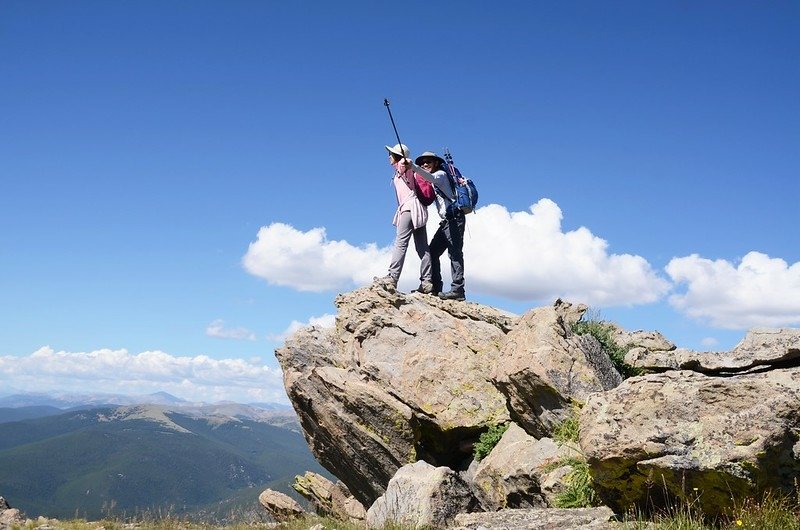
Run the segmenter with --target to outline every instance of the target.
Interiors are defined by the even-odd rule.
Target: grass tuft
[[[473,456],[476,461],[480,461],[489,454],[492,450],[499,442],[503,435],[509,427],[509,424],[503,424],[499,425],[493,425],[485,432],[481,434],[479,440],[475,445],[473,451]]]
[[[641,369],[630,365],[625,362],[625,355],[629,348],[625,348],[618,345],[612,337],[613,327],[608,323],[598,319],[592,318],[587,320],[582,319],[572,325],[572,332],[578,335],[589,334],[596,338],[600,344],[602,349],[609,357],[614,366],[624,379],[643,374]]]
[[[555,507],[560,508],[580,508],[598,506],[598,501],[593,486],[588,463],[583,460],[572,459],[569,463],[573,468],[565,478],[565,484],[566,488],[555,497]]]
[[[578,417],[578,413],[580,409],[580,405],[574,404],[571,415],[555,426],[552,433],[553,440],[560,444],[570,443],[577,444],[579,440],[580,427]]]

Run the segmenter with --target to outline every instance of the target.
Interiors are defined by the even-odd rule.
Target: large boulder
[[[19,510],[15,508],[12,508],[4,498],[0,496],[0,529],[22,527],[25,523],[25,519]]]
[[[335,329],[308,328],[295,333],[276,354],[284,373],[284,383],[310,447],[320,463],[340,479],[365,507],[385,492],[388,482],[399,468],[422,458],[435,466],[447,465],[457,467],[470,458],[471,442],[489,426],[510,420],[504,397],[487,378],[496,363],[507,333],[512,329],[519,317],[475,303],[445,301],[422,294],[405,295],[379,286],[370,286],[336,297],[338,312]]]
[[[590,396],[580,416],[580,443],[589,463],[595,486],[601,498],[614,509],[624,511],[632,507],[641,509],[668,504],[678,498],[688,498],[708,514],[717,514],[737,500],[759,494],[768,489],[791,491],[800,473],[800,368],[787,368],[767,372],[725,377],[714,377],[691,371],[674,371],[631,378],[615,389]]]
[[[430,527],[441,528],[449,525],[457,514],[471,511],[478,504],[469,487],[456,472],[445,466],[435,467],[422,460],[401,468],[391,480],[384,494],[376,500],[367,512],[367,525],[371,528],[385,528],[389,525],[408,526],[414,528]]]
[[[286,522],[301,516],[307,512],[293,499],[287,495],[270,489],[265,489],[258,497],[259,502],[262,506],[275,521],[280,522]]]
[[[551,472],[560,467],[559,463],[571,457],[576,458],[580,456],[577,450],[566,445],[559,445],[549,438],[536,439],[527,434],[522,428],[512,423],[493,450],[476,467],[471,481],[475,494],[484,510],[493,511],[505,508],[523,508],[546,507],[552,505],[553,497],[558,493],[557,485],[543,487],[544,482],[552,477]]]
[[[328,516],[344,521],[358,522],[366,519],[366,511],[362,504],[354,498],[345,485],[340,482],[334,483],[323,476],[308,470],[303,476],[296,476],[292,488],[311,502],[317,515]]]
[[[604,391],[616,386],[623,380],[596,339],[589,335],[576,335],[571,330],[572,325],[579,320],[587,308],[582,305],[575,306],[558,299],[553,306],[536,308],[526,313],[509,334],[503,347],[492,378],[498,389],[506,396],[512,419],[536,438],[548,437],[556,425],[567,418],[572,413],[572,402],[584,402],[592,393]]]

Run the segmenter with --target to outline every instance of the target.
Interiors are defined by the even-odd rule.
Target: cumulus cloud
[[[685,285],[685,292],[673,294],[669,299],[671,305],[691,317],[706,321],[717,327],[732,329],[745,329],[757,326],[767,326],[771,327],[800,325],[800,262],[789,265],[784,259],[774,258],[759,252],[750,252],[742,258],[738,265],[722,259],[712,261],[696,254],[672,259],[665,269],[673,281],[679,286]]]
[[[658,275],[644,258],[635,255],[609,253],[607,242],[583,227],[565,232],[561,228],[562,213],[557,203],[543,198],[526,212],[510,212],[502,206],[493,204],[481,208],[468,217],[464,248],[468,291],[526,301],[551,301],[557,297],[602,306],[625,305],[655,302],[669,291],[669,283]],[[374,244],[357,247],[343,241],[328,241],[322,227],[303,232],[281,223],[275,223],[261,229],[243,259],[244,266],[251,273],[275,284],[289,286],[299,290],[333,290],[368,284],[373,276],[386,274],[391,248],[380,249]],[[419,261],[411,244],[409,249],[400,285],[401,290],[409,290],[418,284]],[[438,227],[439,217],[431,207],[427,233],[430,238]],[[445,255],[441,261],[446,290],[449,283],[449,264]]]
[[[328,240],[325,228],[316,228],[303,232],[283,223],[274,223],[260,229],[255,242],[251,243],[242,261],[244,267],[249,273],[262,278],[275,285],[288,286],[298,290],[316,292],[348,289],[368,283],[374,276],[386,274],[391,248],[380,249],[374,244],[354,246],[345,241]]]
[[[558,297],[600,306],[625,305],[655,302],[669,290],[668,282],[660,278],[645,259],[637,255],[608,253],[608,243],[584,227],[565,232],[561,229],[562,211],[555,202],[545,198],[532,205],[528,212],[510,212],[503,206],[492,204],[478,210],[476,214],[469,216],[464,248],[469,285],[476,291],[519,300],[550,300]]]
[[[165,391],[191,401],[214,402],[224,400],[243,402],[288,402],[283,386],[281,371],[251,360],[235,359],[213,359],[204,355],[192,357],[177,357],[161,351],[149,351],[133,354],[124,349],[117,350],[103,349],[90,352],[56,351],[49,347],[43,347],[27,356],[0,356],[0,387],[24,388],[30,392],[71,391],[85,393],[87,389],[96,392],[143,394]]]
[[[306,322],[300,322],[294,319],[285,330],[277,336],[271,337],[272,340],[279,341],[281,342],[300,329],[312,326],[323,328],[333,328],[335,325],[335,315],[329,314],[325,314],[319,317],[312,317]]]
[[[256,334],[249,330],[243,327],[227,328],[225,326],[224,320],[220,319],[216,319],[208,325],[205,331],[205,334],[210,337],[225,339],[243,340],[256,341]]]

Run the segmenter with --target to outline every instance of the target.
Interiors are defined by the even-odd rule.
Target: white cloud
[[[293,320],[283,332],[276,336],[270,338],[275,341],[284,341],[291,335],[303,328],[314,326],[321,328],[333,328],[335,325],[335,315],[329,314],[325,314],[319,317],[312,317],[305,323]]]
[[[705,337],[700,341],[703,346],[708,347],[712,347],[716,346],[720,343],[719,342],[716,338],[712,337]]]
[[[242,402],[287,402],[280,369],[241,359],[215,359],[202,355],[191,357],[176,357],[160,351],[148,351],[133,355],[124,349],[117,350],[103,349],[90,352],[76,352],[56,351],[49,347],[43,347],[28,356],[0,356],[0,388],[13,386],[31,392],[70,391],[85,393],[85,391],[134,394],[143,394],[165,391],[191,401],[213,402],[223,400]]]
[[[256,334],[249,330],[243,327],[229,328],[225,328],[223,319],[216,319],[208,325],[205,331],[205,334],[210,337],[225,339],[245,340],[254,341],[256,340]]]
[[[358,247],[343,241],[328,241],[325,228],[316,228],[303,232],[283,223],[274,223],[259,230],[256,241],[251,243],[242,261],[244,267],[249,273],[265,279],[273,284],[292,287],[301,291],[320,291],[349,289],[372,281],[373,276],[386,274],[390,256],[391,249],[379,249],[374,243]]]
[[[549,301],[559,297],[572,301],[605,306],[655,302],[669,291],[669,283],[658,276],[643,257],[627,254],[608,254],[608,243],[583,227],[564,233],[561,227],[562,212],[550,199],[542,199],[527,212],[510,212],[504,207],[493,204],[479,209],[468,217],[464,248],[468,291],[520,300]],[[391,248],[378,249],[374,243],[357,248],[344,241],[327,241],[324,228],[316,228],[304,233],[282,223],[275,223],[261,229],[242,260],[246,270],[275,284],[316,291],[351,288],[369,283],[373,276],[387,274]],[[418,285],[419,260],[410,244],[399,288],[406,291]],[[430,240],[438,226],[438,216],[431,207],[427,229]],[[441,261],[446,290],[449,283],[449,263],[445,254]]]
[[[800,325],[800,262],[789,266],[785,260],[768,256],[759,252],[750,252],[742,258],[738,266],[726,260],[712,260],[693,255],[672,259],[665,269],[676,284],[686,284],[686,292],[672,295],[669,300],[672,306],[691,317],[707,321],[714,326],[731,329],[745,329],[757,326],[767,326],[771,327]]]
[[[468,286],[475,291],[521,300],[551,300],[557,297],[600,306],[625,305],[655,302],[669,290],[668,282],[660,278],[644,258],[629,254],[609,254],[607,242],[593,234],[585,226],[565,233],[561,228],[562,212],[556,203],[545,198],[532,205],[529,212],[511,212],[499,205],[491,204],[468,216],[464,247]]]

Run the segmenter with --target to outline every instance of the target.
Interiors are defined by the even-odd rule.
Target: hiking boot
[[[439,293],[438,297],[441,299],[446,300],[462,301],[465,300],[465,294],[462,292],[454,291],[450,291],[445,293]]]
[[[433,294],[433,284],[429,281],[422,281],[420,285],[415,289],[411,292],[418,292],[424,294]]]
[[[397,289],[397,280],[390,275],[379,277],[374,277],[373,280],[376,285],[379,285],[385,288],[390,287],[395,290]]]

